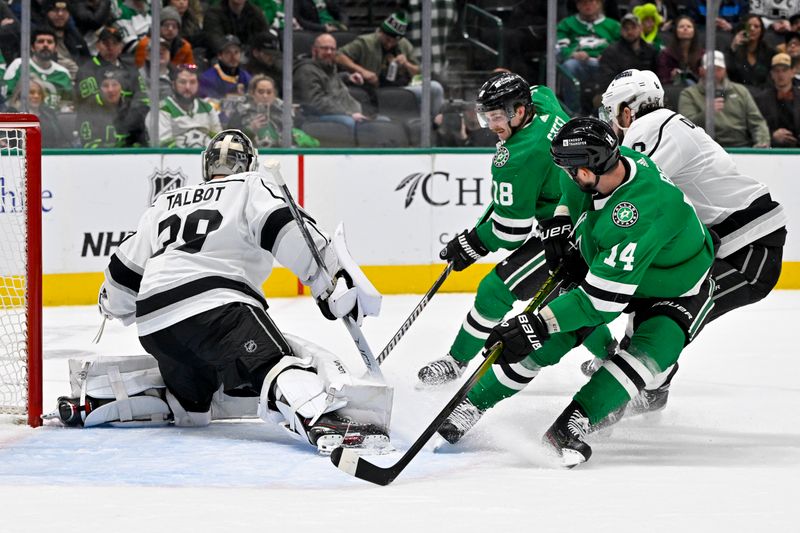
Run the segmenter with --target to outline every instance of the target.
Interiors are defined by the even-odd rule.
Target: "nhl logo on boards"
[[[244,348],[247,353],[254,353],[258,346],[256,342],[254,340],[250,339],[243,345]]]
[[[505,146],[499,146],[493,159],[493,165],[496,167],[503,167],[507,162],[509,160],[510,154],[508,150]]]
[[[625,228],[634,225],[638,219],[638,211],[634,205],[628,202],[621,202],[616,205],[612,213],[612,221],[618,226]]]
[[[149,179],[151,185],[150,192],[150,204],[154,203],[157,198],[164,192],[171,191],[183,187],[186,183],[187,177],[180,168],[174,170],[167,168],[163,170],[155,168]]]

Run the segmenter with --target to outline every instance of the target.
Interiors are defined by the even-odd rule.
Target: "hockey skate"
[[[446,356],[431,362],[421,368],[418,373],[419,382],[417,387],[432,387],[441,385],[455,380],[462,376],[467,366],[467,363],[463,363],[455,359],[449,353]]]
[[[579,405],[573,401],[556,420],[552,426],[548,429],[543,438],[543,444],[557,453],[561,458],[563,467],[571,468],[590,459],[592,452],[591,448],[584,440],[589,430],[589,420]]]
[[[392,449],[388,435],[385,429],[373,424],[360,424],[340,415],[334,412],[321,415],[307,430],[309,440],[312,445],[316,445],[320,455],[329,455],[336,447],[352,448],[364,454],[378,454],[389,453]]]
[[[669,383],[652,390],[644,389],[635,397],[628,404],[627,416],[635,416],[644,414],[657,412],[663,410],[666,406],[669,394]]]
[[[463,436],[468,431],[477,423],[485,411],[478,408],[468,399],[464,399],[451,413],[438,429],[438,433],[450,444],[456,444]]]

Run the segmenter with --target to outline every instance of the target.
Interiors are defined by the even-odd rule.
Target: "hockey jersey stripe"
[[[674,113],[664,121],[661,125],[659,129],[658,136],[655,144],[652,148],[647,155],[652,158],[654,153],[658,148],[661,142],[666,125],[675,117],[678,116],[678,113]],[[636,149],[635,144],[634,145],[634,149]]]
[[[712,228],[722,241],[717,252],[717,257],[724,258],[741,249],[745,246],[786,226],[787,218],[782,205],[775,203],[774,208],[749,221],[737,229],[733,229],[729,226],[723,228],[731,219],[741,213],[745,215],[742,211],[734,213],[720,224]],[[746,214],[746,216],[753,216],[753,212]],[[721,234],[719,230],[729,232]],[[743,222],[744,216],[738,221]]]
[[[503,241],[514,243],[520,243],[525,241],[532,228],[533,227],[529,228],[527,233],[521,234],[510,234],[500,230],[497,226],[493,224],[492,229],[495,236]]]
[[[500,223],[496,221],[492,221],[494,227],[497,231],[513,235],[527,235],[531,232],[533,227],[532,224],[524,226],[510,226]]]
[[[509,379],[514,382],[524,386],[528,384],[538,374],[538,370],[534,370],[526,369],[518,364],[510,365],[506,363],[500,363],[500,371]]]
[[[291,224],[294,220],[290,208],[286,206],[274,210],[267,216],[261,231],[260,246],[271,253],[273,253],[275,244],[279,235],[286,225]]]
[[[630,364],[617,354],[605,362],[602,368],[608,370],[626,391],[631,399],[635,397],[638,393],[646,384],[644,380],[630,365]]]
[[[115,283],[126,288],[136,294],[139,292],[142,279],[142,274],[135,271],[123,263],[116,253],[111,256],[108,268],[108,273],[111,280]]]
[[[503,217],[495,212],[492,212],[491,218],[494,222],[502,226],[509,227],[523,228],[526,227],[532,227],[534,219],[533,217],[529,218],[524,218],[520,219],[516,218]]]
[[[493,365],[491,371],[494,373],[495,377],[499,383],[509,389],[518,391],[524,389],[533,378],[524,378],[515,373],[507,366],[497,365]],[[507,370],[511,375],[507,374]]]
[[[468,321],[474,324],[476,328],[485,330],[490,331],[500,320],[496,320],[488,319],[482,316],[473,308],[469,312],[467,316]]]
[[[209,276],[192,281],[153,295],[147,298],[137,301],[136,306],[136,317],[142,317],[179,302],[211,290],[222,289],[230,289],[243,293],[256,300],[267,310],[268,304],[262,294],[245,283],[221,276]]]
[[[617,282],[599,277],[590,271],[585,278],[584,283],[592,286],[600,290],[612,293],[617,293],[627,295],[633,295],[637,289],[636,285]]]

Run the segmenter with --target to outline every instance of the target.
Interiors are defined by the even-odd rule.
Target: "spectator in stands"
[[[6,2],[0,2],[0,56],[10,58],[14,58],[18,55],[20,39],[20,26],[18,18]],[[37,24],[32,10],[32,27],[43,25],[44,16],[43,13],[38,16],[39,20]],[[32,2],[31,8],[35,2]]]
[[[699,77],[699,71],[704,50],[692,18],[686,15],[681,15],[675,19],[672,33],[665,46],[658,54],[656,73],[663,84],[688,85],[696,83]]]
[[[147,146],[147,133],[144,120],[145,114],[129,112],[131,102],[123,97],[124,88],[123,84],[128,82],[125,71],[117,69],[110,69],[103,72],[99,88],[96,105],[90,108],[80,108],[78,114],[78,130],[82,146],[86,148],[102,148]]]
[[[266,31],[256,36],[251,43],[251,48],[249,61],[247,64],[247,70],[254,76],[259,74],[267,76],[273,79],[280,89],[282,81],[282,57],[280,51],[280,43],[277,31],[271,28]]]
[[[203,30],[201,25],[202,11],[200,4],[198,0],[165,0],[164,6],[170,6],[176,9],[181,18],[181,37],[189,41],[193,47],[202,47],[206,46],[206,42],[203,36]]]
[[[657,50],[642,38],[642,29],[640,21],[636,15],[629,13],[622,18],[621,25],[621,39],[607,47],[600,57],[602,84],[607,86],[616,75],[624,70],[631,68],[654,71],[656,66]]]
[[[294,64],[294,92],[297,101],[301,104],[305,116],[324,121],[338,122],[353,128],[357,123],[368,119],[362,112],[361,104],[353,98],[344,82],[344,77],[354,84],[359,85],[364,83],[361,73],[340,74],[337,69],[336,57],[337,47],[335,38],[330,34],[320,34],[315,40],[311,52],[311,58],[301,58]]]
[[[163,101],[167,97],[173,93],[172,73],[175,68],[170,61],[170,44],[164,38],[160,38],[159,63],[159,76],[158,80],[159,86],[159,101]],[[147,43],[147,48],[144,52],[145,62],[139,69],[139,73],[148,88],[148,95],[150,84],[150,72],[149,39]]]
[[[633,13],[639,20],[641,24],[641,38],[646,42],[652,45],[657,52],[662,48],[661,36],[661,25],[663,21],[657,7],[652,3],[649,2],[633,8]]]
[[[123,46],[123,35],[117,27],[103,27],[99,35],[97,44],[98,54],[82,65],[77,74],[75,84],[75,102],[78,113],[86,114],[98,107],[104,107],[104,113],[108,115],[108,106],[101,101],[100,86],[105,79],[112,79],[121,85],[121,100],[120,109],[135,116],[131,117],[131,124],[136,123],[139,119],[143,122],[149,106],[147,95],[147,88],[137,69],[120,58]],[[131,135],[139,141],[135,131]],[[110,76],[108,72],[116,72],[115,76]],[[109,95],[114,91],[109,87]]]
[[[195,60],[191,44],[185,39],[180,36],[182,20],[176,9],[170,6],[162,8],[161,12],[160,33],[160,37],[168,43],[172,65],[189,64],[195,64]],[[149,50],[150,37],[147,35],[140,40],[137,46],[135,54],[135,60],[137,67],[141,67],[145,62],[147,50]]]
[[[47,28],[41,28],[33,31],[31,41],[30,74],[52,86],[53,90],[49,91],[44,103],[56,110],[60,110],[63,104],[70,107],[72,101],[73,85],[68,70],[56,62],[56,41],[54,30]],[[22,62],[20,58],[16,58],[7,68],[3,77],[2,95],[6,97],[12,94],[20,79]]]
[[[346,12],[341,8],[339,0],[295,0],[294,5],[294,17],[299,24],[302,30],[317,32],[325,32],[346,31],[348,22]]]
[[[794,32],[788,32],[785,36],[785,43],[782,50],[781,50],[789,55],[794,59],[800,56],[800,33]]]
[[[774,86],[766,89],[756,97],[756,102],[768,125],[771,137],[771,147],[796,148],[800,137],[800,89],[794,86],[793,82],[795,70],[792,64],[792,59],[788,54],[779,53],[772,57],[770,75]]]
[[[438,75],[444,74],[447,60],[445,47],[454,28],[454,22],[457,18],[455,0],[432,0],[431,5],[431,63],[432,73]],[[536,2],[518,2],[514,7],[514,11],[503,31],[503,38],[507,40],[506,56],[512,60],[519,58],[521,63],[525,55],[527,41],[525,34],[519,35],[514,28],[519,28],[516,23],[526,23],[517,11]],[[407,36],[415,51],[420,51],[422,43],[422,0],[408,0],[409,16],[409,27]],[[414,60],[420,63],[421,59],[415,55]],[[531,36],[529,30],[526,36]]]
[[[75,78],[80,65],[91,58],[88,45],[74,24],[70,24],[71,17],[66,0],[45,0],[43,6],[49,26],[54,30],[56,37],[56,45],[57,56],[56,61],[70,72],[71,77]]]
[[[754,87],[762,88],[766,85],[769,75],[769,65],[774,52],[764,41],[764,26],[760,17],[756,15],[748,15],[737,29],[730,46],[726,59],[729,77],[731,81]]]
[[[72,18],[78,30],[84,37],[88,34],[95,32],[104,26],[113,24],[115,19],[114,12],[117,10],[116,1],[112,9],[111,0],[71,0],[69,7]]]
[[[210,103],[198,97],[199,83],[196,65],[180,65],[173,70],[173,94],[165,99],[161,105],[159,112],[159,145],[167,147],[196,148],[205,147],[213,136],[222,130],[218,113]]]
[[[620,11],[620,3],[615,0],[602,0],[602,9],[606,16],[615,20],[620,20],[622,15]],[[577,0],[568,0],[565,2],[558,2],[557,18],[562,19],[579,11],[577,7]],[[545,10],[546,0],[539,0],[540,9]]]
[[[115,24],[120,30],[123,36],[123,50],[126,54],[134,51],[139,40],[149,34],[152,23],[149,0],[125,0],[119,3],[119,7],[121,14],[115,22]]]
[[[729,38],[733,32],[735,27],[742,21],[744,16],[750,11],[749,0],[721,0],[716,21],[716,28],[718,37],[717,42],[721,42],[720,36],[724,35]],[[707,0],[692,0],[685,3],[686,13],[692,17],[698,27],[705,27],[705,22],[707,14]]]
[[[409,85],[420,72],[420,66],[413,60],[414,54],[413,46],[405,37],[408,25],[404,12],[396,12],[391,15],[373,32],[360,36],[340,49],[335,60],[348,71],[360,74],[367,86],[372,88],[381,87],[402,87],[414,93],[418,100],[421,100],[421,84]],[[444,91],[440,83],[434,80],[431,83],[431,106],[433,115],[437,113],[444,100]]]
[[[724,147],[768,147],[770,143],[769,129],[749,90],[743,85],[732,82],[727,78],[726,64],[723,53],[719,51],[714,51],[714,73],[716,88],[716,94],[714,102],[715,118],[715,140]],[[705,91],[706,59],[704,55],[700,72],[700,79],[698,83],[683,90],[679,97],[678,111],[690,120],[701,127],[705,127],[705,106],[706,98]]]
[[[632,0],[629,4],[629,12],[632,12],[635,7],[646,3],[650,3],[654,5],[661,19],[660,30],[663,32],[670,32],[674,27],[674,23],[681,11],[682,6],[675,0]]]
[[[252,77],[250,73],[241,66],[241,41],[234,35],[227,35],[222,43],[216,62],[200,76],[200,88],[199,93],[201,97],[221,100],[229,96],[243,96]]]
[[[232,115],[226,127],[240,129],[246,133],[258,147],[280,147],[282,143],[282,126],[283,102],[278,96],[275,80],[265,75],[255,75],[250,83],[246,101],[240,104]],[[292,144],[301,147],[319,147],[319,142],[298,128],[292,128]]]
[[[608,46],[620,39],[620,23],[604,16],[601,0],[577,0],[578,13],[565,18],[557,24],[557,44],[559,55],[568,74],[579,81],[583,89],[590,85],[598,90],[603,83],[597,79],[600,72],[599,57]],[[564,83],[563,102],[574,112],[591,112],[592,103],[582,103],[581,96],[572,83]]]
[[[208,9],[204,18],[204,32],[208,40],[209,49],[219,54],[229,35],[235,35],[242,44],[249,44],[254,37],[268,29],[268,25],[264,13],[247,0],[220,0],[219,4]]]
[[[32,74],[29,86],[28,101],[28,112],[39,117],[43,148],[65,148],[69,146],[69,139],[72,132],[64,132],[59,122],[56,110],[45,103],[56,90],[49,82],[42,81]],[[21,95],[22,84],[17,84],[9,100],[10,112],[22,112]]]
[[[789,17],[789,21],[792,33],[793,32],[800,32],[800,13],[797,13]]]

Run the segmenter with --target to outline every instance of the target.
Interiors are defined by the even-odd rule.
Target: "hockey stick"
[[[334,287],[331,275],[327,271],[325,264],[314,242],[297,205],[280,172],[280,162],[273,159],[268,161],[265,166],[273,177],[276,183],[283,192],[288,206],[319,269],[319,275],[323,276],[328,292],[332,292]],[[369,345],[361,330],[352,317],[348,315],[341,318],[354,341],[370,376],[381,383],[385,383],[384,377]]]
[[[449,261],[446,267],[432,286],[423,297],[386,346],[380,353],[377,358],[378,365],[383,363],[383,362],[405,334],[406,332],[415,321],[432,298],[437,292],[452,271],[453,265]],[[494,204],[490,204],[479,220],[476,226],[485,222],[491,215],[494,209]]]
[[[372,483],[384,486],[389,484],[398,476],[429,440],[455,408],[466,398],[468,393],[477,381],[484,375],[499,356],[502,351],[502,343],[498,343],[493,346],[483,362],[432,421],[397,462],[387,467],[377,466],[361,457],[352,449],[339,447],[333,450],[331,457],[331,462],[341,470],[351,475]],[[562,280],[558,277],[559,267],[547,279],[537,292],[531,302],[525,307],[525,312],[532,312],[555,290],[557,290]]]

